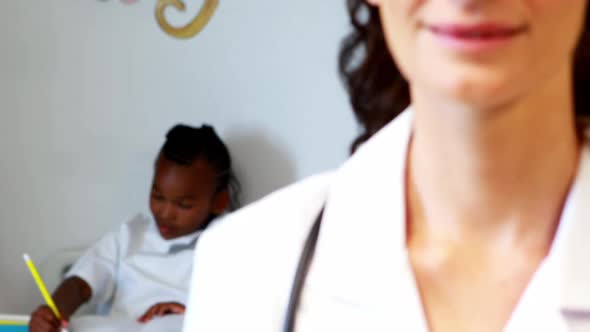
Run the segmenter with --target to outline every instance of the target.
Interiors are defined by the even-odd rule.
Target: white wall
[[[214,19],[201,35],[188,41],[175,40],[161,32],[154,19],[155,0],[141,0],[137,5],[126,5],[118,1],[78,0],[20,0],[4,2],[0,15],[0,247],[0,312],[28,313],[40,299],[21,260],[21,254],[27,250],[41,265],[56,250],[89,244],[108,229],[139,210],[145,210],[153,159],[167,129],[176,122],[199,124],[205,121],[214,125],[228,142],[245,190],[244,201],[250,201],[276,188],[313,173],[335,167],[346,157],[348,145],[356,131],[346,98],[336,73],[336,59],[339,40],[348,29],[343,0],[222,0]],[[170,18],[179,22],[189,20],[201,2],[188,0],[188,14],[170,13]]]

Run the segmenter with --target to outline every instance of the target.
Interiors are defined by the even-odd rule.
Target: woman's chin
[[[427,66],[425,64],[422,68],[431,68],[431,70],[420,70],[411,83],[419,90],[433,92],[433,96],[438,96],[449,101],[469,105],[475,107],[491,107],[504,104],[518,95],[524,87],[533,84],[514,63],[477,64],[442,61],[442,59],[438,59]]]
[[[434,84],[434,89],[438,90],[438,94],[442,100],[447,100],[453,104],[461,104],[470,107],[482,109],[492,109],[500,107],[508,103],[518,95],[518,86],[513,85],[514,81],[485,78],[473,78],[455,79],[449,82],[439,82]]]

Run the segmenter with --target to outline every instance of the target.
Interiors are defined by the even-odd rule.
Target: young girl
[[[223,213],[229,205],[236,188],[232,173],[230,156],[226,147],[210,126],[195,128],[179,124],[168,132],[167,138],[156,160],[150,199],[151,218],[140,215],[125,223],[116,231],[105,236],[82,256],[68,273],[67,278],[52,295],[65,322],[60,322],[47,306],[41,306],[31,315],[30,332],[41,332],[58,331],[82,304],[90,302],[97,306],[99,314],[127,317],[146,322],[157,316],[183,313],[192,269],[193,250],[200,233],[213,219]]]

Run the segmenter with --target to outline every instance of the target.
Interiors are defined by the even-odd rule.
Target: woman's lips
[[[518,26],[495,23],[485,23],[473,25],[447,24],[438,24],[426,25],[426,27],[444,46],[458,51],[469,52],[481,52],[493,50],[508,44],[526,31],[526,26],[522,25]]]

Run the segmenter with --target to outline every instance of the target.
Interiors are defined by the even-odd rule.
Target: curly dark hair
[[[351,151],[355,152],[356,148],[398,115],[410,104],[409,87],[390,55],[383,33],[378,9],[367,4],[366,0],[346,0],[347,7],[353,29],[351,33],[343,40],[340,50],[339,59],[339,71],[350,97],[350,101],[356,118],[365,130],[352,142]],[[578,44],[575,57],[574,74],[574,89],[575,111],[577,116],[590,116],[590,6],[586,12],[586,18],[582,35]]]

